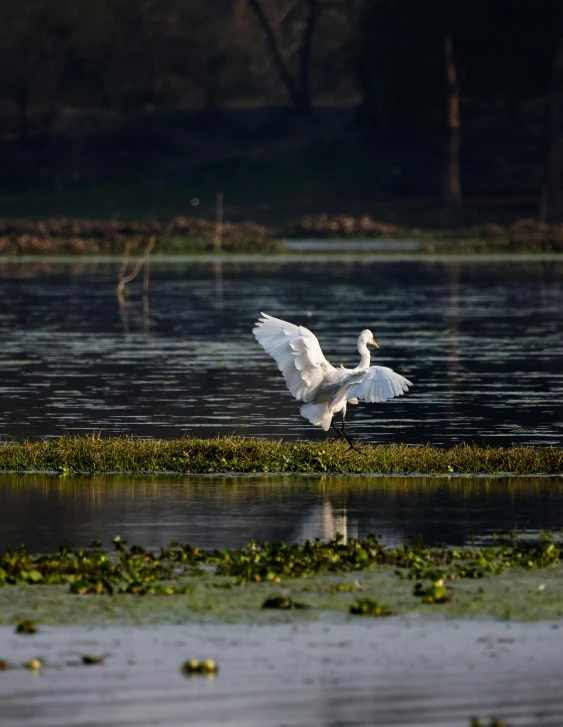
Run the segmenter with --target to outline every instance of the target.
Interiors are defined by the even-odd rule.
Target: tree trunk
[[[452,35],[446,34],[444,38],[444,54],[447,89],[447,131],[448,135],[446,151],[446,169],[444,191],[444,200],[447,207],[461,207],[462,197],[460,175],[460,87],[458,71],[454,55]]]
[[[22,139],[27,140],[29,136],[29,110],[31,94],[32,64],[32,55],[31,44],[29,41],[25,43],[24,52],[23,73],[18,91],[18,131]]]
[[[249,4],[254,11],[261,26],[266,36],[266,39],[280,73],[281,78],[289,93],[293,104],[296,109],[299,104],[299,94],[288,67],[284,56],[273,29],[269,21],[259,0],[248,0]]]
[[[204,107],[202,112],[198,115],[200,120],[204,127],[211,128],[221,128],[225,123],[225,118],[219,108],[219,96],[221,89],[221,79],[222,73],[225,63],[225,57],[220,51],[211,51],[205,64],[203,94],[204,92]]]
[[[373,75],[366,59],[361,58],[356,65],[356,77],[361,88],[362,95],[363,99],[356,113],[355,122],[358,126],[368,129],[374,129],[377,131],[384,131],[386,127],[386,117],[384,111],[382,84],[380,78],[373,79]]]
[[[319,13],[319,5],[318,0],[308,0],[309,12],[299,54],[299,61],[298,82],[293,78],[280,42],[264,10],[260,0],[247,0],[253,10],[265,34],[267,42],[279,71],[282,82],[289,93],[294,111],[303,116],[309,116],[311,112],[310,73],[312,42]]]
[[[146,41],[148,60],[148,87],[149,97],[152,103],[156,105],[159,101],[161,88],[161,73],[156,36],[157,31],[156,18],[152,16],[150,4],[146,2],[140,2],[140,16]]]
[[[54,40],[50,39],[46,49],[47,81],[46,85],[47,93],[47,107],[43,117],[43,127],[50,132],[54,128],[58,104],[58,81],[57,62],[56,55],[57,51]]]
[[[29,137],[29,84],[26,79],[20,88],[18,99],[18,131],[22,139],[25,140]]]
[[[225,62],[225,57],[220,51],[211,51],[206,61],[205,68],[204,91],[204,106],[206,111],[217,112],[218,108],[218,98],[221,85],[221,77]]]
[[[319,11],[318,0],[308,0],[308,16],[302,44],[300,51],[299,77],[300,81],[298,92],[299,99],[296,109],[301,115],[308,116],[311,114],[311,90],[310,81],[311,61],[312,43],[313,37],[316,27]]]
[[[44,45],[45,60],[47,75],[46,89],[48,94],[47,101],[47,108],[43,120],[43,126],[51,131],[54,127],[58,110],[61,79],[65,65],[65,61],[67,45],[71,32],[70,26],[64,23],[60,24],[47,33]]]
[[[560,31],[559,44],[554,58],[553,67],[552,85],[549,97],[549,143],[546,173],[546,184],[544,192],[545,206],[548,216],[559,218],[563,216],[563,10],[560,10]]]

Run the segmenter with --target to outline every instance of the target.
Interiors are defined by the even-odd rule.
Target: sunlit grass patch
[[[63,437],[40,441],[10,442],[0,446],[0,471],[47,471],[64,473],[107,473],[182,472],[198,474],[227,473],[328,473],[375,474],[494,474],[507,473],[524,475],[537,474],[561,474],[563,470],[563,449],[556,447],[485,447],[463,444],[447,449],[433,446],[412,446],[401,444],[377,445],[357,445],[359,451],[351,450],[345,442],[337,440],[288,442],[231,436],[206,439],[186,438],[176,440],[86,437]]]

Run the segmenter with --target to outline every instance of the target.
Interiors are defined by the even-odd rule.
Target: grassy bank
[[[225,473],[290,473],[416,474],[486,474],[509,473],[524,475],[535,474],[563,474],[563,449],[552,447],[483,447],[463,444],[447,449],[430,446],[384,445],[357,445],[359,451],[350,450],[345,442],[331,439],[320,442],[301,441],[289,442],[237,437],[207,439],[151,440],[88,436],[84,437],[67,437],[31,442],[11,442],[0,446],[0,471],[57,471],[61,473],[148,472]]]

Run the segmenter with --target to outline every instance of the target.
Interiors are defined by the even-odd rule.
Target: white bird
[[[315,336],[310,330],[262,313],[253,331],[257,340],[275,360],[284,377],[289,390],[297,400],[305,402],[300,411],[309,422],[327,431],[331,426],[353,446],[345,431],[345,417],[347,404],[357,404],[359,400],[370,402],[382,402],[407,392],[412,383],[389,368],[380,366],[370,366],[370,355],[367,344],[379,348],[371,331],[367,329],[362,331],[358,339],[357,348],[361,358],[358,366],[354,369],[336,368],[327,361]],[[332,419],[338,413],[342,414],[342,431],[337,428]]]

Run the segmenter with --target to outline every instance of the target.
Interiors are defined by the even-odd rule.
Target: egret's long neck
[[[363,342],[358,343],[358,350],[361,357],[361,361],[358,368],[368,368],[370,364],[370,354],[366,344]]]

